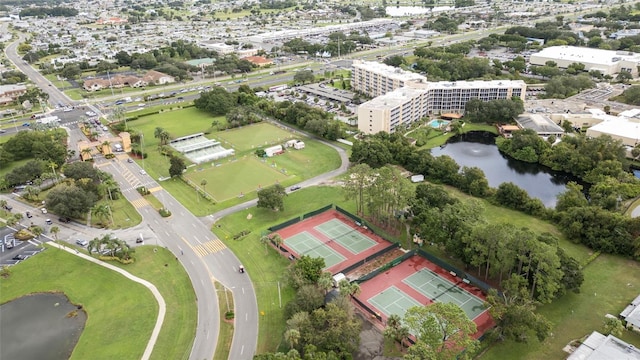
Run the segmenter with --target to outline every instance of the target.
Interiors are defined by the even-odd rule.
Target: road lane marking
[[[131,202],[134,207],[138,209],[146,206],[150,204],[144,198],[140,198],[138,199],[132,200]]]
[[[148,191],[152,193],[155,192],[159,191],[163,189],[161,186],[156,186],[158,187],[149,188]]]

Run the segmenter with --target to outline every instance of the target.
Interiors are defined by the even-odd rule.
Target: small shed
[[[338,287],[339,283],[344,280],[346,280],[348,281],[346,277],[343,273],[338,273],[333,276],[333,285],[334,287]]]
[[[418,175],[412,175],[410,179],[412,183],[416,183],[423,182],[424,180],[424,175],[420,174]]]

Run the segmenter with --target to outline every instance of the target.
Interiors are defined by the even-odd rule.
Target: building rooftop
[[[583,62],[605,65],[611,65],[623,60],[629,60],[640,61],[640,54],[624,51],[605,50],[585,47],[565,46],[553,46],[551,47],[545,48],[539,52],[531,55],[532,57],[534,56],[559,59],[578,63]]]
[[[473,81],[463,81],[451,82],[447,81],[435,82],[430,82],[428,88],[431,89],[447,89],[451,88],[474,89],[481,89],[486,88],[490,89],[511,88],[518,88],[525,87],[526,83],[521,80],[492,80],[488,81],[482,80],[477,80]]]
[[[620,314],[620,315],[627,323],[632,325],[640,329],[640,295],[634,299]]]
[[[398,106],[410,101],[414,98],[428,92],[422,89],[414,89],[405,87],[390,92],[385,94],[386,95],[379,96],[361,105],[367,108],[380,109],[390,109]]]
[[[629,344],[611,335],[606,336],[594,331],[566,360],[640,360],[640,350]]]
[[[382,63],[356,60],[354,60],[352,66],[355,68],[361,68],[366,70],[372,72],[394,79],[402,81],[409,81],[413,80],[422,81],[426,81],[426,77],[422,75],[391,66]]]
[[[640,140],[640,124],[637,119],[633,119],[622,117],[617,117],[609,115],[603,117],[599,116],[597,117],[605,120],[591,127],[591,130],[615,136]]]
[[[540,114],[525,114],[518,117],[516,121],[522,128],[527,129],[531,129],[535,131],[539,134],[564,134],[564,129],[555,123],[548,116]]]

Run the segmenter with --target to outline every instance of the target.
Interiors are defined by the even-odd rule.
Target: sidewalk
[[[166,304],[163,298],[155,286],[151,283],[143,279],[137,277],[122,269],[108,263],[99,260],[80,252],[77,250],[69,248],[54,242],[48,243],[52,246],[77,256],[83,259],[117,272],[129,279],[133,281],[141,284],[150,290],[158,303],[159,307],[157,320],[142,357],[143,360],[148,360],[150,357],[161,330],[166,313]]]

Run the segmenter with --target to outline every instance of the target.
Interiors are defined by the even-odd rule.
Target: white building
[[[265,152],[267,157],[271,157],[275,155],[283,152],[283,148],[282,145],[278,145],[270,147],[264,149]]]
[[[611,360],[615,359],[634,360],[640,360],[640,350],[616,337],[611,335],[606,336],[598,332],[594,331],[588,338],[584,340],[580,346],[567,357],[567,360]]]
[[[409,82],[426,82],[426,77],[422,75],[404,70],[381,63],[375,62],[370,62],[358,60],[354,60],[352,66],[351,87],[355,90],[373,97],[382,95],[405,86]]]
[[[553,46],[544,49],[530,56],[530,65],[544,66],[547,61],[552,61],[556,63],[559,68],[565,68],[574,63],[579,63],[584,64],[586,71],[596,70],[606,75],[612,75],[624,71],[630,72],[634,76],[638,76],[638,66],[640,66],[640,54],[627,51],[620,51],[606,50],[582,47],[568,46]]]
[[[380,132],[386,132],[393,133],[398,126],[411,124],[433,114],[451,113],[462,113],[467,102],[471,99],[478,99],[484,101],[499,99],[507,99],[516,96],[524,100],[527,84],[520,80],[514,81],[499,80],[489,81],[427,82],[426,77],[382,64],[371,62],[354,62],[354,70],[352,74],[352,86],[357,90],[377,97],[359,106],[357,111],[358,115],[358,129],[365,134],[374,134]]]
[[[627,323],[627,327],[631,328],[636,331],[640,331],[640,294],[620,313],[620,317]]]

